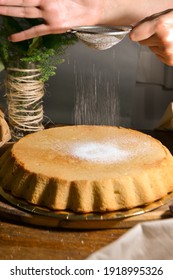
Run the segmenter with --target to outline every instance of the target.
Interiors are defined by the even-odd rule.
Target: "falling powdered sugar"
[[[91,142],[86,142],[82,143],[74,144],[70,152],[73,156],[83,160],[85,160],[93,162],[113,163],[127,159],[130,155],[130,152],[121,149],[114,144],[109,143]]]

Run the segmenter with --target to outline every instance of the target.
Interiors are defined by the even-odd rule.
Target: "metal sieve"
[[[79,26],[81,27],[76,27],[70,30],[70,32],[74,33],[80,40],[81,41],[88,46],[98,50],[104,50],[108,49],[117,44],[122,40],[123,40],[126,35],[127,34],[132,30],[132,26]]]

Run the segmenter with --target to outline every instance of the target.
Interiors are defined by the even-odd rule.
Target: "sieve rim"
[[[96,25],[94,26],[78,26],[71,29],[70,31],[74,33],[82,33],[94,35],[109,35],[107,36],[114,35],[124,35],[128,33],[132,30],[132,26],[108,26]]]

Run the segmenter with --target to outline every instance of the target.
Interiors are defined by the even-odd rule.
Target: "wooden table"
[[[118,222],[116,228],[110,229],[78,230],[70,229],[70,230],[55,228],[39,227],[24,223],[14,219],[10,220],[9,214],[3,215],[1,211],[0,220],[0,259],[17,260],[15,259],[22,260],[26,259],[35,260],[60,260],[64,259],[68,260],[77,260],[84,259],[92,253],[104,246],[117,239],[129,229],[137,223],[147,220],[154,220],[162,218],[170,218],[169,205],[165,205],[149,213],[130,218],[128,218]],[[151,131],[153,132],[146,132],[158,139],[173,152],[173,132]],[[0,208],[2,210],[6,202],[2,199],[0,199]]]

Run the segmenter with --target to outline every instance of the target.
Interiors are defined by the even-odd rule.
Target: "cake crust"
[[[162,145],[159,141],[143,133],[130,129],[107,126],[67,126],[52,128],[31,134],[26,136],[14,144],[0,159],[0,184],[6,190],[10,191],[13,195],[24,199],[31,203],[42,206],[45,206],[55,210],[70,210],[76,212],[97,212],[114,211],[122,209],[129,209],[138,206],[150,203],[163,197],[173,190],[173,157],[166,147]]]

